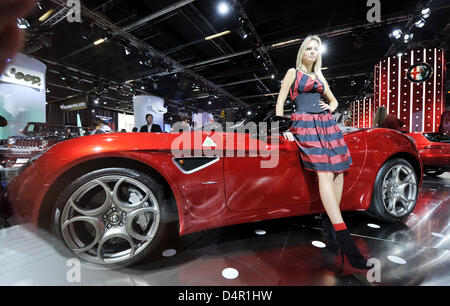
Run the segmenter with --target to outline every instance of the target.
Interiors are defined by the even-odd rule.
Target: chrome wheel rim
[[[386,210],[389,214],[395,217],[401,217],[411,212],[417,200],[417,181],[413,169],[406,165],[395,165],[386,174],[383,181],[382,193],[383,203]]]
[[[141,253],[152,241],[159,227],[160,221],[160,208],[156,197],[146,185],[132,178],[119,175],[111,175],[90,180],[73,192],[67,201],[61,216],[61,232],[64,240],[73,253],[90,262],[105,265],[116,264],[127,261]]]

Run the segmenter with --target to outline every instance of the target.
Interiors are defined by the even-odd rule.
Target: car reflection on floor
[[[346,261],[343,266],[340,258],[324,247],[325,236],[320,225],[320,216],[306,216],[234,226],[193,234],[179,239],[173,238],[166,242],[166,248],[158,258],[150,258],[137,266],[113,270],[82,262],[79,271],[79,278],[71,277],[76,261],[70,260],[73,256],[51,234],[30,232],[25,225],[0,230],[0,285],[212,285],[248,286],[321,285],[450,285],[450,212],[448,208],[450,203],[450,172],[437,178],[425,177],[416,207],[404,224],[385,224],[362,214],[347,213],[344,217],[356,243],[364,255],[380,262],[379,279],[367,279],[365,271],[352,269]]]

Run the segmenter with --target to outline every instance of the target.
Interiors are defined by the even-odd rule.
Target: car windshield
[[[424,135],[429,141],[433,142],[450,143],[450,136],[440,133],[425,133]]]
[[[267,121],[270,116],[274,114],[275,109],[275,105],[272,103],[268,104],[259,104],[251,105],[247,107],[232,110],[227,113],[227,121],[235,123],[246,123],[252,121],[257,123]]]

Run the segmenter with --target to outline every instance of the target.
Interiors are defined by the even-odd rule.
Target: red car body
[[[442,171],[450,171],[450,136],[446,136],[440,133],[426,132],[421,133],[410,133],[406,134],[414,139],[417,148],[422,159],[425,170],[439,169]],[[443,139],[447,139],[447,141]]]
[[[215,149],[226,153],[215,162],[204,168],[191,174],[183,173],[175,163],[171,151],[171,146],[180,134],[152,133],[120,133],[96,135],[76,138],[56,144],[26,168],[9,183],[7,193],[8,201],[17,220],[41,225],[50,222],[50,213],[56,197],[61,190],[61,182],[67,179],[67,175],[78,176],[100,167],[131,164],[134,169],[158,174],[170,188],[178,206],[179,230],[181,235],[208,229],[242,223],[300,215],[320,213],[324,210],[319,197],[316,174],[304,169],[300,157],[296,143],[289,141],[278,135],[269,136],[267,141],[257,140],[262,147],[268,150],[278,150],[278,164],[273,168],[262,168],[260,162],[269,158],[249,156],[249,134],[231,133],[232,137],[242,137],[246,139],[246,148],[226,147],[227,133],[190,132],[189,137],[200,139],[193,147],[187,148],[200,150],[199,156],[205,155],[202,145],[208,136],[217,144]],[[345,173],[341,210],[366,211],[371,203],[374,183],[378,172],[385,162],[394,157],[403,157],[413,165],[421,184],[423,175],[421,159],[412,141],[397,131],[385,129],[365,129],[344,134],[345,140],[350,150],[354,165]],[[237,157],[237,153],[245,153],[245,157]]]

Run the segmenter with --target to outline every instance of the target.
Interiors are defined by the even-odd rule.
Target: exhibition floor
[[[200,286],[223,285],[234,286],[327,285],[448,285],[450,281],[450,213],[448,208],[450,204],[450,172],[437,178],[425,177],[416,207],[404,224],[384,224],[364,215],[347,213],[344,217],[356,243],[363,254],[380,262],[379,280],[369,282],[364,271],[351,269],[347,261],[340,270],[340,256],[336,256],[320,244],[324,239],[318,216],[306,216],[233,226],[187,236],[169,243],[167,249],[160,257],[129,268],[112,270],[82,263],[78,274],[74,274],[72,256],[68,254],[59,242],[48,234],[37,234],[28,230],[26,226],[17,226],[0,230],[0,285],[131,285]]]

